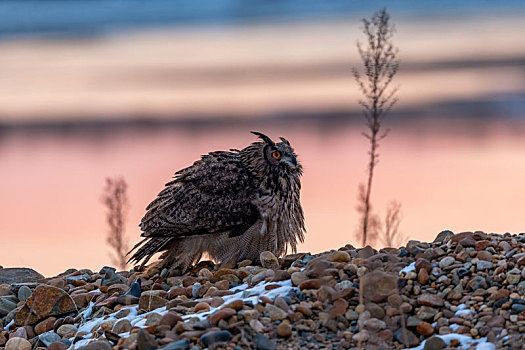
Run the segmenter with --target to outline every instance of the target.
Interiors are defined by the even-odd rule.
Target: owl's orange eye
[[[279,151],[275,151],[272,153],[272,157],[276,159],[279,159],[281,157],[281,153]]]

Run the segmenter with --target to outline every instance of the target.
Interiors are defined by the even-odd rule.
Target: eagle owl
[[[186,270],[206,253],[211,259],[223,263],[231,263],[247,259],[258,261],[260,252],[267,250],[280,257],[285,254],[289,245],[295,253],[298,240],[303,243],[305,230],[303,212],[300,201],[300,195],[302,168],[289,142],[283,137],[278,144],[262,133],[252,132],[261,139],[240,150],[220,151],[208,153],[190,166],[175,173],[174,177],[149,205],[140,225],[144,239],[131,250],[138,249],[129,260],[144,264],[157,252],[165,252],[162,256],[162,266]]]

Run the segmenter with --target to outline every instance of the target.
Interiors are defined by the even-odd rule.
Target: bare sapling
[[[391,247],[396,248],[402,245],[408,241],[407,237],[401,233],[399,228],[402,218],[401,203],[394,200],[389,202],[386,213],[385,218],[383,222],[380,226],[379,237],[382,244],[386,247]]]
[[[366,121],[367,131],[363,133],[364,137],[369,140],[370,146],[368,153],[369,157],[367,167],[367,180],[364,186],[363,195],[359,199],[362,207],[360,225],[362,244],[364,247],[369,240],[370,227],[372,211],[371,200],[371,193],[373,181],[374,171],[379,159],[379,142],[387,136],[389,130],[382,127],[382,123],[385,117],[397,101],[397,88],[392,88],[390,85],[399,68],[399,60],[397,59],[398,49],[393,45],[392,40],[395,30],[394,26],[390,23],[390,15],[383,9],[373,15],[371,19],[362,19],[363,25],[362,30],[366,37],[366,45],[357,42],[357,48],[363,64],[363,71],[353,68],[353,75],[363,96],[359,101]]]
[[[109,229],[106,241],[108,245],[112,248],[114,254],[111,254],[112,261],[119,269],[124,270],[127,265],[126,255],[129,250],[129,246],[125,236],[125,221],[129,206],[127,195],[127,184],[123,177],[117,177],[113,178],[106,178],[106,184],[103,195],[102,200],[106,208],[106,219]]]

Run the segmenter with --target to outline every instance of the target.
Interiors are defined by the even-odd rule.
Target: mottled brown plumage
[[[280,138],[281,142],[275,143],[264,134],[254,132],[263,142],[255,142],[241,150],[219,151],[207,154],[190,166],[175,173],[173,181],[169,182],[154,201],[150,203],[140,225],[144,239],[132,249],[138,249],[129,260],[146,263],[156,252],[166,251],[162,257],[164,267],[179,267],[184,271],[206,254],[215,261],[225,263],[249,259],[257,262],[261,251],[268,250],[279,256],[285,255],[288,245],[295,253],[298,240],[303,243],[305,229],[300,197],[302,166],[297,161],[294,151],[286,139]]]

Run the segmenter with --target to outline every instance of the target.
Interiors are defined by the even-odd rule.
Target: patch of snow
[[[15,321],[13,320],[11,320],[4,328],[5,331],[8,331],[9,330],[11,326],[15,324]]]
[[[90,302],[88,306],[83,311],[78,314],[81,315],[83,319],[86,319],[90,317],[93,311],[94,302]]]
[[[477,344],[476,349],[477,350],[495,350],[496,348],[496,346],[492,343],[484,342],[486,343],[481,343]]]
[[[451,329],[455,332],[460,326],[459,324],[452,324],[448,327]]]
[[[455,315],[456,317],[460,317],[464,315],[474,314],[475,312],[474,310],[468,309],[461,309],[457,311],[456,310]]]
[[[216,308],[210,308],[210,310],[206,312],[186,315],[182,316],[183,319],[187,319],[195,317],[199,318],[199,320],[203,320],[209,315],[214,313],[226,305],[236,300],[243,300],[245,303],[250,302],[255,305],[255,304],[259,303],[260,297],[263,296],[273,299],[278,296],[286,296],[291,290],[297,290],[297,288],[292,286],[291,280],[285,280],[287,281],[275,282],[262,282],[251,288],[246,284],[231,289],[234,291],[240,290],[236,293],[222,297],[224,299],[224,303],[220,306]],[[271,290],[265,290],[266,286],[271,284],[278,284],[282,286]]]
[[[261,295],[273,299],[278,296],[286,296],[293,290],[297,290],[297,288],[292,286],[291,279],[279,282],[261,282],[255,286],[251,287],[247,284],[237,286],[231,289],[235,294],[224,296],[224,303],[220,306],[216,308],[211,308],[206,312],[184,315],[181,319],[187,319],[196,317],[202,320],[209,316],[229,303],[238,300],[243,300],[245,303],[250,302],[254,304],[259,303]],[[105,321],[114,320],[118,319],[114,316],[122,310],[130,310],[127,316],[120,318],[129,320],[132,326],[145,327],[146,317],[152,313],[157,313],[162,316],[168,312],[165,306],[159,308],[143,314],[138,315],[138,306],[124,307],[119,311],[77,324],[78,332],[87,332],[84,338],[71,345],[69,349],[73,350],[79,348],[88,344],[96,339],[92,338],[92,330]],[[92,316],[94,303],[90,302],[87,308],[80,313],[84,320]],[[277,284],[281,286],[270,290],[266,290],[266,286]],[[120,334],[121,337],[128,336],[129,332]]]
[[[71,345],[68,349],[72,350],[78,348],[85,346],[92,342],[98,340],[94,338],[89,338],[91,339],[82,339],[78,341],[74,344]]]
[[[412,263],[405,267],[399,271],[399,275],[401,275],[403,273],[407,274],[408,273],[414,271],[415,273],[415,262],[412,262]]]
[[[434,335],[440,338],[448,345],[450,345],[451,340],[455,339],[459,341],[461,348],[459,349],[465,349],[469,348],[474,345],[476,345],[476,350],[495,350],[496,348],[494,344],[487,342],[486,337],[478,339],[473,339],[469,336],[460,334],[456,334],[452,334],[440,335]],[[427,340],[424,340],[418,347],[412,348],[409,350],[423,350]]]

